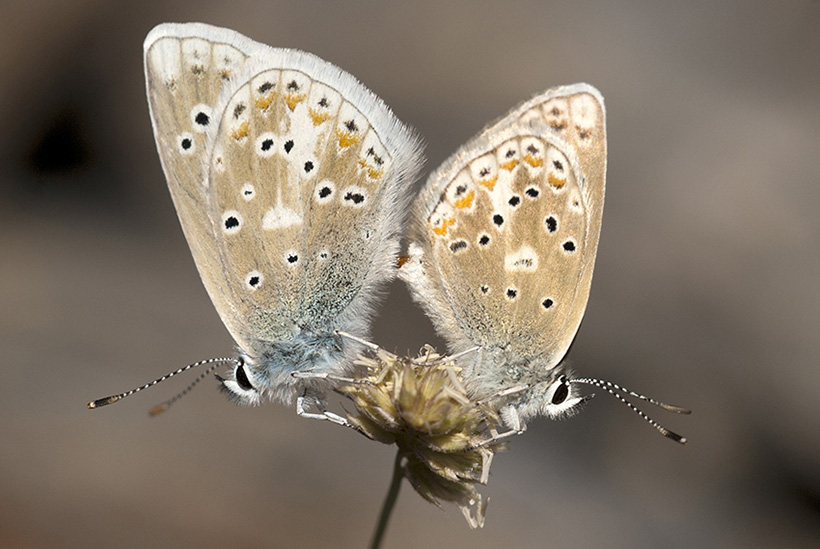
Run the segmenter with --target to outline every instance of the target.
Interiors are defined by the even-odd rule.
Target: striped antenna
[[[681,414],[691,414],[691,410],[678,406],[666,404],[608,381],[591,378],[579,378],[573,379],[569,382],[589,384],[605,390],[610,394],[619,400],[651,425],[663,435],[681,444],[686,444],[688,439],[669,430],[651,418],[625,398],[620,392],[652,404],[670,412]]]
[[[205,365],[212,365],[183,391],[174,397],[155,407],[151,411],[151,415],[156,415],[167,409],[170,405],[183,396],[207,375],[215,369],[218,365],[223,363],[240,364],[239,360],[235,358],[220,357],[200,361],[188,365],[152,381],[144,385],[119,394],[110,396],[92,401],[87,404],[87,408],[92,409],[96,409],[116,402],[138,392],[153,386],[170,378],[194,368]]]

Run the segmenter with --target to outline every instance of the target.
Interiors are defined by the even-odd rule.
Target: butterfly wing
[[[392,278],[410,182],[421,162],[420,143],[377,97],[350,75],[310,54],[261,45],[235,32],[202,24],[163,24],[151,31],[144,45],[147,91],[157,146],[173,199],[201,278],[221,318],[246,357],[265,371],[287,362],[289,369],[305,369],[305,357],[315,345],[310,336],[328,339],[338,327],[364,336],[379,284]],[[262,385],[274,389],[291,378],[284,373],[277,378],[262,374]],[[271,356],[275,344],[281,344],[275,361]]]
[[[469,375],[479,395],[489,395],[517,383],[535,367],[549,370],[561,361],[577,331],[587,301],[597,245],[604,190],[605,150],[598,142],[603,136],[603,104],[599,94],[586,85],[550,90],[518,108],[471,140],[430,176],[416,204],[416,217],[409,261],[401,268],[401,275],[455,351],[480,344],[484,358]],[[590,98],[594,107],[590,132],[584,139],[591,145],[580,154],[572,144],[578,126],[589,127],[589,104],[585,103],[584,119],[572,108],[579,96]],[[545,106],[569,104],[565,128],[557,127],[543,114]],[[589,161],[592,177],[584,175],[585,161]]]
[[[337,328],[363,335],[376,294],[375,286],[393,277],[410,180],[420,163],[418,142],[381,101],[348,74],[314,56],[294,50],[271,50],[265,57],[248,65],[243,78],[227,90],[218,110],[222,115],[213,139],[209,188],[209,212],[222,236],[218,240],[219,283],[224,285],[242,329],[235,336],[249,353],[262,353],[269,343],[289,339],[296,330],[321,333]]]
[[[215,124],[214,111],[221,92],[242,68],[251,56],[260,53],[262,47],[232,31],[203,24],[162,24],[151,30],[144,43],[144,67],[150,114],[159,156],[181,225],[202,280],[216,308],[232,333],[238,328],[234,319],[222,314],[231,309],[230,295],[208,269],[217,253],[216,235],[207,212],[207,164],[204,160],[208,130]]]
[[[606,119],[604,100],[599,91],[591,85],[580,83],[551,89],[532,99],[510,113],[499,125],[510,123],[539,123],[543,121],[562,136],[572,148],[576,154],[583,177],[580,187],[587,206],[587,233],[585,248],[590,255],[585,262],[579,288],[579,302],[570,324],[575,326],[571,340],[580,324],[588,301],[601,227],[605,192],[607,156]]]

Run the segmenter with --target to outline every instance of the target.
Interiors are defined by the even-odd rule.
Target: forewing
[[[217,310],[224,319],[232,307],[230,297],[219,282],[214,262],[217,255],[216,236],[208,212],[206,143],[209,129],[218,123],[214,113],[220,93],[244,67],[249,57],[259,52],[261,47],[233,31],[196,23],[192,24],[162,24],[151,30],[144,43],[144,64],[148,101],[157,149],[182,228],[204,284]]]
[[[607,153],[606,126],[604,99],[598,90],[591,85],[580,83],[549,90],[525,103],[511,113],[500,125],[507,123],[541,124],[545,122],[565,139],[575,152],[583,178],[580,187],[587,205],[587,231],[583,271],[578,287],[579,295],[576,303],[577,307],[569,324],[573,337],[581,322],[588,300],[602,222],[602,217],[605,193]]]

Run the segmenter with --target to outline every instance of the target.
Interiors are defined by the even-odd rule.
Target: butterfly
[[[234,31],[198,23],[159,25],[148,34],[144,44],[145,79],[153,129],[159,156],[184,234],[203,283],[219,315],[238,347],[238,356],[196,363],[229,362],[232,370],[220,381],[225,392],[239,404],[256,404],[266,397],[288,403],[304,393],[321,394],[320,381],[344,372],[356,347],[335,333],[339,329],[364,338],[382,286],[393,278],[411,184],[422,161],[420,140],[380,100],[351,75],[308,52],[265,46]],[[110,402],[101,398],[96,407]]]
[[[625,393],[682,413],[688,411],[658,402],[605,381],[573,377],[563,361],[578,330],[588,302],[601,225],[605,190],[607,151],[604,99],[598,90],[585,83],[549,89],[521,105],[471,139],[429,176],[416,202],[408,254],[399,275],[455,353],[477,348],[462,374],[474,399],[497,402],[503,419],[513,432],[523,432],[528,421],[537,416],[559,417],[573,411],[588,398],[580,395],[576,385],[584,382],[604,388],[657,427],[664,434],[682,443],[686,440],[660,426],[617,393]]]

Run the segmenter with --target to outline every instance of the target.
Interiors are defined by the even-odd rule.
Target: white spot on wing
[[[332,181],[325,179],[317,184],[314,191],[315,200],[320,204],[324,204],[330,202],[333,198],[336,191],[335,186]]]
[[[198,104],[192,108],[190,113],[191,125],[194,130],[200,133],[205,133],[212,120],[212,110],[210,106],[203,104]]]
[[[196,142],[193,135],[188,132],[182,132],[178,137],[177,143],[178,145],[178,150],[181,155],[188,156],[193,154],[196,150]]]
[[[346,102],[341,105],[338,115],[338,122],[335,129],[338,148],[343,149],[360,143],[369,128],[367,120],[354,106]]]
[[[428,221],[429,228],[438,236],[441,237],[447,236],[449,230],[457,228],[457,220],[453,208],[445,202],[440,202],[433,211]]]
[[[297,250],[293,249],[286,251],[283,257],[286,264],[289,268],[295,268],[298,264],[300,259],[299,254]]]
[[[222,216],[222,229],[225,234],[234,234],[240,231],[243,224],[242,216],[235,210],[226,210]]]
[[[211,63],[211,58],[210,43],[205,40],[198,38],[186,38],[182,40],[181,50],[182,52],[182,58],[185,64],[185,69],[196,71],[205,71],[209,70]]]
[[[157,72],[163,84],[167,85],[179,79],[180,74],[179,69],[181,66],[181,55],[179,43],[177,40],[170,38],[160,38],[151,48],[148,56],[149,62],[149,67]]]
[[[446,201],[455,209],[471,212],[475,211],[476,197],[476,189],[472,179],[466,170],[458,174],[445,190]]]
[[[530,247],[524,244],[518,251],[508,254],[505,258],[505,270],[508,272],[535,272],[538,268],[538,254]]]
[[[487,154],[470,163],[470,170],[473,180],[478,184],[484,187],[491,192],[494,190],[498,177],[498,166],[496,157],[492,154]]]
[[[545,102],[542,108],[544,117],[548,124],[553,128],[559,130],[563,130],[567,128],[568,124],[568,104],[565,98],[555,98],[546,102]]]
[[[294,111],[298,107],[302,105],[307,97],[311,82],[310,78],[305,74],[299,71],[291,70],[286,70],[281,73],[283,87],[280,91],[284,97],[285,103],[288,107],[290,111]]]
[[[364,207],[368,198],[368,194],[365,188],[354,185],[350,185],[341,192],[342,205],[359,208]]]
[[[321,126],[335,115],[339,108],[342,102],[341,97],[334,89],[315,81],[311,87],[307,102],[309,115],[311,118],[311,123],[317,128]]]
[[[276,140],[274,136],[271,132],[264,132],[258,136],[255,142],[255,149],[258,155],[264,158],[272,156],[276,151]]]
[[[213,49],[213,59],[215,68],[223,78],[231,76],[235,70],[239,68],[245,57],[240,51],[230,46],[223,44],[214,44]]]
[[[371,128],[367,133],[363,141],[360,152],[359,165],[361,171],[363,171],[368,179],[375,181],[382,178],[390,164],[388,154],[375,131]]]
[[[520,162],[520,147],[518,141],[513,139],[506,142],[497,148],[497,161],[499,168],[503,171],[511,172]]]
[[[531,174],[536,174],[542,172],[544,165],[544,147],[542,143],[538,138],[532,137],[524,137],[521,142],[521,152],[523,163]]]
[[[254,291],[259,288],[262,283],[264,278],[261,272],[255,270],[248,273],[245,278],[245,283],[247,290]]]
[[[597,118],[598,109],[596,100],[591,96],[586,94],[582,94],[571,99],[570,108],[572,121],[578,132],[590,132],[594,130]],[[592,141],[587,139],[582,139],[578,142],[583,145],[586,145]]]
[[[286,228],[292,226],[301,224],[303,219],[301,214],[280,204],[275,207],[268,210],[263,219],[263,230],[276,230]]]

